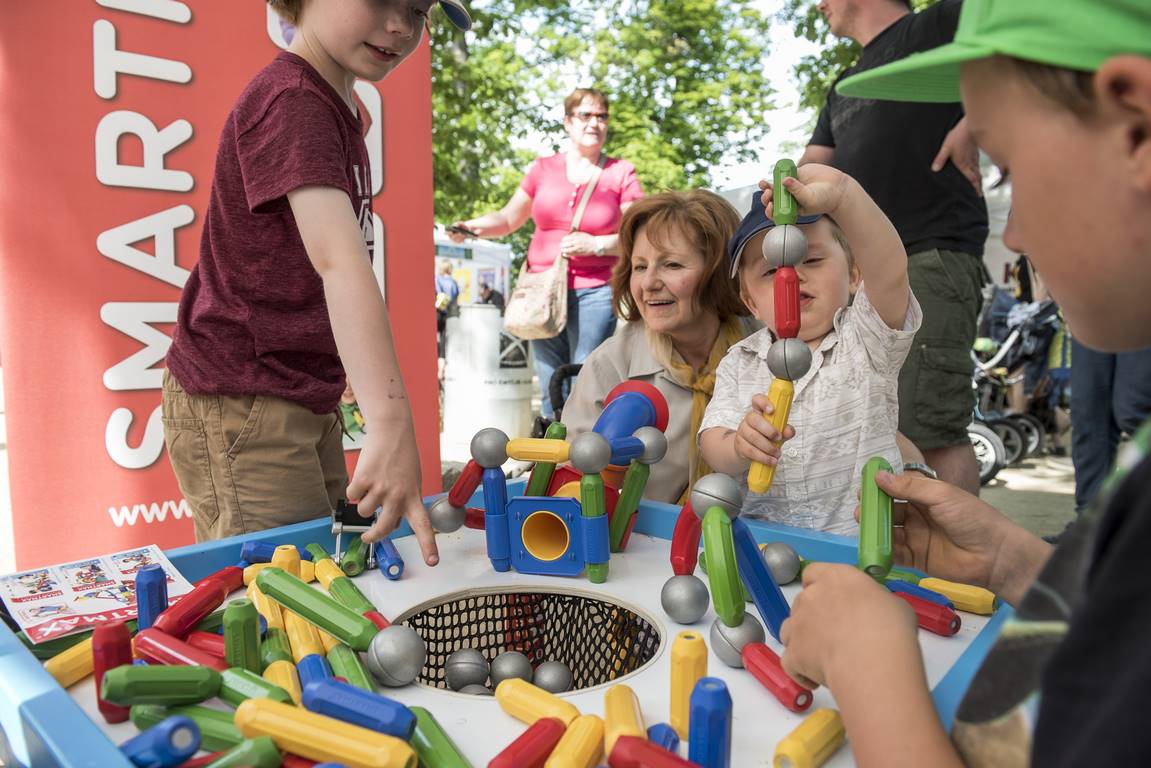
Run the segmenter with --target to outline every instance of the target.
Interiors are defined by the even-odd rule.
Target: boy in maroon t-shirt
[[[327,515],[340,497],[356,500],[364,512],[381,508],[380,519],[364,539],[380,539],[397,525],[401,515],[409,519],[429,566],[438,561],[434,537],[420,498],[420,471],[411,414],[395,354],[388,316],[370,265],[372,246],[371,173],[352,87],[357,77],[378,82],[418,47],[433,0],[268,0],[275,10],[297,27],[291,45],[253,79],[237,101],[223,128],[198,262],[185,286],[163,384],[163,419],[167,448],[180,485],[193,511],[198,541],[258,530]],[[345,388],[345,367],[370,428],[350,485],[344,464],[339,399]],[[439,0],[452,23],[466,30],[471,21],[459,0]]]

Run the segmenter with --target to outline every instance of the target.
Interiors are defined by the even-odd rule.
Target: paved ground
[[[1074,471],[1069,457],[1042,456],[1025,460],[1016,466],[1005,468],[982,490],[981,497],[1019,524],[1038,535],[1044,536],[1060,532],[1074,517]]]

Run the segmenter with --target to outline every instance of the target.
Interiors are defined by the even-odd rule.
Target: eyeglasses
[[[603,112],[578,111],[570,115],[585,123],[590,122],[593,118],[597,119],[601,122],[607,122],[609,119],[609,113]]]

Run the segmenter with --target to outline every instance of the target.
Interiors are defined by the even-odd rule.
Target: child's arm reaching
[[[867,295],[880,316],[889,327],[901,330],[904,326],[910,299],[906,252],[897,231],[882,211],[853,178],[829,166],[807,163],[798,168],[798,178],[786,178],[783,183],[795,198],[803,214],[825,213],[834,218],[845,234],[866,287]],[[763,200],[769,217],[773,215],[771,182],[761,181],[759,186],[765,190]]]
[[[433,566],[439,561],[433,532],[421,499],[421,474],[410,407],[395,352],[388,315],[371,267],[361,230],[348,195],[335,187],[305,186],[287,194],[307,255],[323,281],[325,297],[337,348],[366,420],[368,432],[355,472],[347,490],[349,500],[357,501],[361,510],[382,509],[377,524],[363,536],[365,542],[380,539],[396,527],[402,516],[407,518],[418,540],[426,562]]]

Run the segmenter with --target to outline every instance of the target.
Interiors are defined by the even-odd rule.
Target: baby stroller
[[[1003,312],[1004,303],[996,295],[991,302],[984,329],[991,335],[978,338],[972,354],[975,365],[973,381],[977,394],[975,421],[992,429],[1004,444],[1006,465],[1044,452],[1047,432],[1056,426],[1040,387],[1048,378],[1048,352],[1052,341],[1063,328],[1058,306],[1052,301],[1014,303]],[[1016,402],[1016,412],[1008,413],[1012,389],[1021,385],[1026,399],[1021,409]]]

